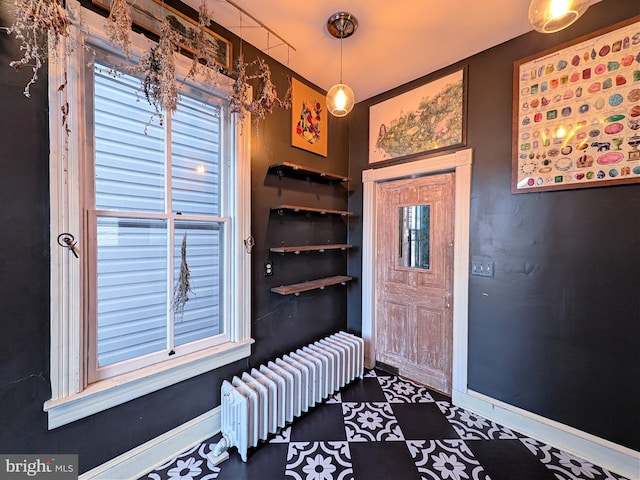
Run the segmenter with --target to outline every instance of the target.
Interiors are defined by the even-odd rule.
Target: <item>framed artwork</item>
[[[371,106],[369,110],[369,163],[377,162],[465,145],[466,112],[465,89],[465,67],[412,90]]]
[[[326,100],[325,95],[311,88],[292,77],[291,138],[291,142],[292,146],[307,150],[325,157],[327,156],[327,146],[328,132]]]
[[[189,47],[191,43],[190,39],[195,31],[199,29],[198,22],[159,0],[136,0],[131,5],[131,11],[132,24],[159,37],[164,17],[168,18],[174,28],[182,37],[180,48],[192,54],[194,50]],[[231,42],[209,29],[205,29],[209,41],[216,50],[216,63],[221,67],[229,71],[232,71],[232,46]],[[112,0],[92,0],[93,4],[105,10],[110,11]]]
[[[582,188],[640,182],[640,15],[623,22],[547,51],[515,62],[512,143],[512,193]]]

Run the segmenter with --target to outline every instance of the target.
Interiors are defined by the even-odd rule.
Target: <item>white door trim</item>
[[[472,149],[466,149],[434,157],[427,157],[414,161],[377,169],[369,169],[362,172],[363,190],[363,223],[362,312],[362,336],[365,342],[365,366],[372,369],[375,364],[376,267],[377,235],[376,215],[378,183],[386,181],[455,170],[454,225],[453,291],[453,353],[452,390],[467,394],[467,364],[469,248],[470,203],[471,181]]]

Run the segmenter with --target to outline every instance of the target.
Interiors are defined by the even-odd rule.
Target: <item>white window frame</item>
[[[241,122],[231,122],[233,129],[224,140],[230,143],[233,154],[228,160],[230,177],[237,191],[236,202],[231,202],[230,242],[227,260],[231,266],[231,282],[224,294],[230,320],[230,342],[169,360],[136,371],[88,384],[86,377],[87,350],[85,314],[87,307],[83,295],[86,256],[82,252],[87,232],[82,231],[86,221],[80,207],[83,203],[84,148],[86,135],[84,111],[84,45],[89,43],[108,50],[113,50],[103,33],[104,17],[81,7],[77,0],[70,0],[66,3],[74,22],[68,43],[75,46],[66,55],[51,53],[49,67],[50,180],[51,326],[50,371],[52,396],[44,405],[50,430],[247,357],[251,353],[250,318],[251,285],[250,254],[245,250],[243,240],[250,236],[250,120],[248,116]],[[81,257],[77,259],[70,250],[58,245],[58,235],[64,232],[74,234]],[[133,56],[149,48],[151,42],[142,35],[131,33]],[[188,71],[190,60],[177,54],[177,71]],[[218,94],[228,95],[232,84],[230,79],[221,80]],[[66,112],[65,121],[61,112]]]

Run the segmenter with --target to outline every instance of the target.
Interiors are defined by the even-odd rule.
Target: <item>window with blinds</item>
[[[140,80],[127,74],[112,75],[113,66],[95,62],[93,68],[93,138],[94,161],[88,190],[94,192],[95,208],[89,208],[89,231],[95,232],[95,258],[91,275],[95,280],[95,294],[89,304],[94,310],[95,324],[90,330],[90,343],[95,353],[90,360],[89,381],[95,381],[153,364],[169,357],[183,355],[229,341],[228,326],[224,321],[225,252],[229,217],[225,216],[222,185],[225,177],[222,146],[224,124],[222,104],[219,99],[192,88],[182,94],[178,108],[173,114],[165,112],[162,124],[153,118],[154,108],[139,98]],[[182,289],[189,296],[182,310],[176,303],[176,290]],[[180,282],[185,273],[184,263],[188,266],[189,283]]]
[[[251,117],[232,114],[228,107],[234,84],[233,78],[215,74],[215,85],[188,75],[193,61],[176,52],[175,63],[180,99],[176,112],[165,112],[160,123],[141,89],[141,82],[126,65],[144,56],[155,43],[142,35],[131,35],[130,56],[125,59],[118,48],[112,48],[102,15],[84,8],[70,27],[70,39],[82,40],[82,45],[70,43],[64,54],[48,64],[50,161],[49,165],[50,235],[53,240],[66,231],[76,238],[75,252],[51,242],[50,362],[51,396],[44,404],[51,430],[251,356],[251,258],[243,243],[251,234],[250,137]],[[176,302],[176,292],[187,294],[187,302]],[[188,285],[184,281],[186,264],[190,275]]]

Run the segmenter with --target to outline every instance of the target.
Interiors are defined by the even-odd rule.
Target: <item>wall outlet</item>
[[[268,262],[264,262],[264,275],[267,276],[272,276],[273,274],[273,263],[269,261]]]
[[[478,260],[472,260],[471,265],[471,275],[483,276],[488,277],[493,277],[494,267],[494,261]]]

